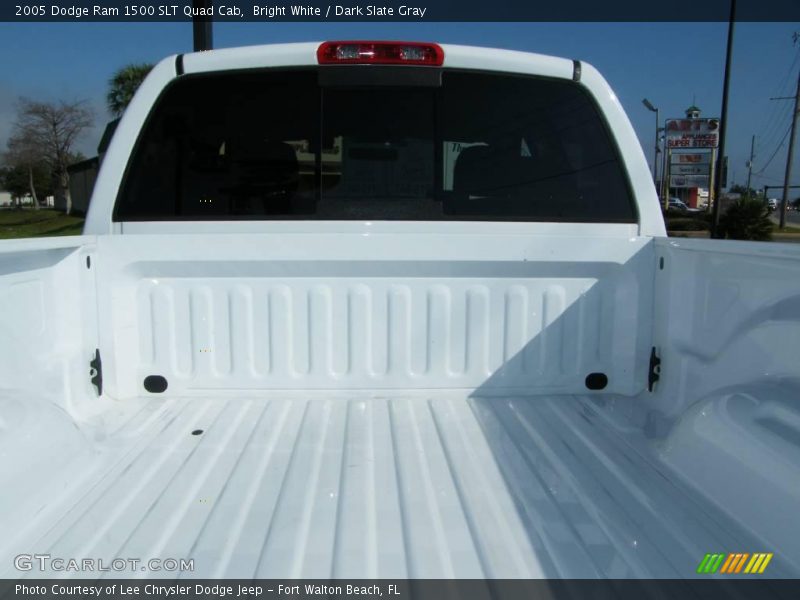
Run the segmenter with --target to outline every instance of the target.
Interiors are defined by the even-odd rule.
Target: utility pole
[[[654,167],[654,184],[658,186],[658,155],[660,151],[659,146],[659,110],[657,107],[656,112],[656,119],[655,138],[654,161],[653,163]]]
[[[798,117],[798,111],[800,107],[800,73],[799,73],[792,121],[788,151],[783,190],[783,196],[781,206],[780,221],[779,226],[782,230],[785,226],[786,214],[788,203],[788,198],[793,159],[796,134],[796,129]]]
[[[210,16],[199,16],[202,14],[208,14],[213,13],[213,0],[193,0],[192,5],[196,16],[193,17],[193,48],[195,52],[210,50],[213,48],[213,41],[212,20]]]
[[[713,217],[713,212],[717,203],[717,199],[715,190],[718,188],[716,184],[717,178],[721,176],[721,173],[717,173],[716,149],[712,147],[711,152],[709,170],[709,179],[710,183],[709,188],[709,206],[708,210],[712,212],[712,219]]]
[[[715,238],[718,236],[719,220],[722,186],[722,173],[725,149],[729,87],[736,8],[736,0],[730,0],[730,15],[728,28],[726,58],[723,86],[722,104],[720,122],[719,145],[716,168],[717,175],[714,187],[714,202],[711,227],[711,236]]]
[[[664,127],[659,130],[664,133],[663,138],[659,138],[662,147],[661,168],[661,178],[660,183],[661,183],[659,191],[662,204],[668,207],[668,179],[667,158],[668,152],[666,146],[666,129]]]
[[[643,105],[650,111],[655,113],[656,122],[655,135],[655,145],[653,163],[653,174],[654,184],[658,187],[658,155],[660,151],[659,146],[659,108],[656,107],[646,98],[642,100]],[[662,179],[663,177],[663,171],[662,173]]]
[[[748,194],[751,187],[752,168],[754,159],[754,153],[755,135],[753,135],[751,141],[751,148],[750,157],[748,163],[748,169],[747,186]]]

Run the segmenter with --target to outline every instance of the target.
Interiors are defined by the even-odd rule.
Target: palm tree
[[[770,216],[770,208],[766,201],[745,196],[732,203],[720,219],[720,230],[723,236],[729,239],[765,241],[770,240],[772,236],[773,225]]]
[[[121,116],[125,109],[132,99],[136,90],[153,67],[153,64],[131,64],[119,69],[109,81],[109,89],[106,100],[108,109],[113,116],[117,117]]]

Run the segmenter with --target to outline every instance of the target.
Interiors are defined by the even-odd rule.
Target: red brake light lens
[[[408,42],[339,41],[341,42],[324,42],[317,50],[318,64],[380,64],[442,66],[444,55],[442,48],[436,44]]]

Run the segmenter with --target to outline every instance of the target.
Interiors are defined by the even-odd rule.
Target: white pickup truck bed
[[[89,451],[65,461],[58,475],[24,502],[23,512],[36,512],[36,518],[3,545],[56,556],[193,558],[205,577],[414,577],[679,577],[691,574],[704,554],[713,549],[757,547],[751,535],[680,481],[652,454],[640,433],[614,431],[597,406],[614,402],[613,396],[470,397],[463,391],[443,390],[434,392],[335,394],[292,392],[185,400],[134,400],[112,426],[89,428],[95,440]],[[783,572],[777,563],[772,576]]]
[[[119,124],[99,175],[83,237],[2,242],[0,256],[0,576],[177,576],[175,571],[20,570],[16,556],[42,554],[65,560],[194,560],[185,577],[348,578],[713,577],[729,575],[697,571],[706,556],[771,555],[767,572],[736,577],[800,577],[800,362],[800,246],[666,238],[655,189],[636,136],[612,91],[593,68],[577,61],[458,46],[412,48],[389,43],[396,60],[426,52],[442,66],[319,65],[316,43],[206,52],[164,60],[148,76]],[[375,57],[374,43],[345,42],[341,54]]]
[[[0,328],[8,340],[0,367],[0,481],[0,562],[5,576],[21,575],[10,566],[19,552],[83,558],[194,559],[195,577],[692,577],[706,553],[773,552],[769,576],[794,576],[800,567],[796,518],[798,441],[796,359],[788,350],[797,338],[796,247],[730,243],[707,249],[701,242],[518,235],[508,225],[484,226],[480,235],[458,226],[439,236],[388,233],[350,234],[308,236],[287,231],[266,235],[124,236],[7,243],[0,264]],[[648,362],[652,346],[662,359],[661,379],[648,391]],[[147,393],[142,382],[153,373],[167,378],[167,391]],[[587,389],[586,373],[602,372],[609,378],[604,391]],[[89,365],[101,347],[102,396]],[[146,576],[175,576],[172,572],[147,571]]]

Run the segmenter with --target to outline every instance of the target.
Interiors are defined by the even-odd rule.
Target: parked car
[[[668,209],[684,214],[688,214],[697,213],[701,210],[696,208],[691,208],[678,198],[672,197],[669,200]]]
[[[98,175],[82,236],[0,241],[0,578],[96,578],[106,575],[65,565],[170,557],[193,561],[191,572],[164,571],[159,576],[244,579],[707,578],[757,552],[769,578],[800,578],[800,363],[797,359],[800,245],[668,238],[645,155],[616,95],[591,64],[507,50],[428,44],[336,42],[274,45],[174,55],[153,68],[122,117]],[[19,555],[55,559],[21,573]]]

